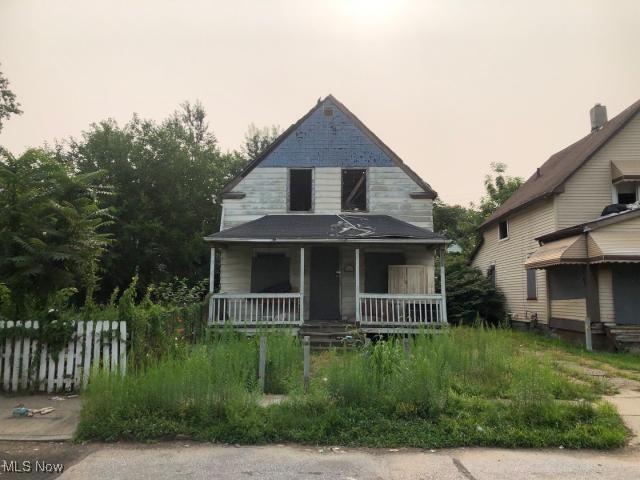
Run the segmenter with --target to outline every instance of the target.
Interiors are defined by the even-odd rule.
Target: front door
[[[640,324],[640,267],[636,264],[622,264],[618,265],[612,265],[613,289],[615,320],[617,324]]]
[[[339,283],[340,277],[339,250],[335,247],[313,247],[311,251],[310,274],[310,320],[340,320],[340,302]]]

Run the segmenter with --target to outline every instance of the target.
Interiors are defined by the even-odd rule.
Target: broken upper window
[[[617,203],[622,204],[628,204],[635,203],[638,199],[638,184],[635,182],[622,182],[616,185],[617,199]]]
[[[342,211],[367,211],[367,200],[366,169],[342,169]]]
[[[291,169],[289,172],[289,211],[312,211],[312,169]]]
[[[509,221],[505,220],[499,223],[499,239],[507,239],[509,235],[508,222]]]

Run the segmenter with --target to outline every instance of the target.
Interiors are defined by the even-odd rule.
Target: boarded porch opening
[[[630,325],[640,325],[640,264],[612,264],[612,279],[615,320],[617,324]]]

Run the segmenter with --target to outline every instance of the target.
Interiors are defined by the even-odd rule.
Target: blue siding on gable
[[[272,151],[257,167],[384,167],[395,166],[394,162],[355,125],[351,122],[333,102],[327,101],[322,108],[318,109]],[[325,115],[324,110],[330,106],[333,110],[333,116]]]

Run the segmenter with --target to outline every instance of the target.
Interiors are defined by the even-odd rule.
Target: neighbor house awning
[[[565,264],[575,264],[586,263],[587,259],[587,243],[584,235],[576,235],[547,243],[538,248],[525,262],[525,268],[529,269],[536,268],[543,268],[556,265]]]
[[[611,167],[612,183],[618,183],[624,181],[636,181],[640,180],[640,160],[620,160],[620,161],[611,161]]]

